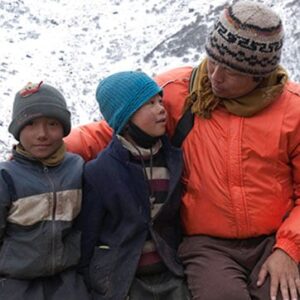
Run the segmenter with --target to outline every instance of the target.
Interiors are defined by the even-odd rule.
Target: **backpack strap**
[[[176,147],[181,147],[182,143],[192,128],[194,124],[194,115],[191,110],[191,105],[184,113],[181,117],[176,126],[174,134],[171,139],[171,144]],[[195,67],[192,71],[191,73],[189,85],[189,92],[191,92],[195,78],[197,69],[199,68]]]

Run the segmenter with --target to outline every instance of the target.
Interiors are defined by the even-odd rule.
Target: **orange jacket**
[[[196,117],[193,128],[182,144],[185,163],[185,173],[183,178],[187,191],[183,197],[182,214],[182,220],[187,235],[201,234],[224,238],[244,239],[277,232],[277,239],[275,247],[281,248],[297,261],[300,261],[300,130],[300,86],[290,82],[286,86],[281,96],[272,104],[251,118],[238,117],[229,113],[222,107],[217,108],[209,120]],[[168,130],[172,134],[182,113],[184,102],[188,92],[189,79],[192,68],[188,67],[183,67],[161,74],[155,78],[160,85],[164,87],[164,102],[169,115]],[[68,145],[78,144],[77,149],[96,153],[98,145],[103,146],[103,141],[108,139],[107,130],[103,131],[104,123],[98,123],[91,126],[86,126],[80,129],[80,138],[77,131],[73,140],[72,135],[67,138]],[[89,154],[84,156],[90,158],[94,155]]]
[[[85,161],[88,161],[95,158],[99,152],[105,148],[108,144],[111,139],[113,130],[109,126],[104,119],[103,121],[90,123],[89,124],[80,126],[72,129],[71,133],[66,137],[64,139],[68,151],[79,154],[83,157]]]

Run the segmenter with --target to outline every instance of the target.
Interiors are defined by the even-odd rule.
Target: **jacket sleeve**
[[[101,200],[99,188],[99,184],[97,184],[97,178],[90,172],[88,167],[85,167],[83,179],[83,197],[82,208],[80,214],[78,218],[77,227],[82,232],[81,245],[81,259],[79,265],[79,271],[83,274],[88,285],[89,285],[89,271],[88,271],[90,260],[93,254],[94,250],[99,240],[102,223],[105,214],[102,201]]]
[[[167,131],[170,137],[172,136],[178,120],[182,114],[186,96],[188,95],[188,86],[191,72],[193,68],[191,67],[182,67],[160,74],[153,79],[164,89],[164,100],[166,109],[168,113]],[[98,153],[104,149],[112,138],[113,131],[109,126],[106,121],[103,120],[87,124],[72,129],[70,134],[64,139],[68,151],[81,155],[86,162],[96,157]]]
[[[10,195],[8,186],[4,178],[8,173],[4,170],[2,168],[0,176],[0,247],[2,244],[5,233],[6,226],[7,222],[7,218],[11,202],[11,197]]]
[[[277,231],[277,237],[276,241],[275,248],[279,248],[283,250],[293,258],[296,262],[300,263],[300,143],[293,152],[293,157],[291,158],[292,166],[292,172],[294,195],[294,205],[289,214]]]
[[[293,205],[288,215],[279,228],[277,232],[275,248],[280,248],[292,257],[296,262],[300,263],[300,106],[300,96],[298,95],[295,105],[288,107],[284,125],[288,132],[286,137],[286,141],[288,156],[288,164],[290,167],[290,174],[291,188],[293,191]]]
[[[68,151],[81,155],[86,162],[96,157],[99,152],[105,148],[111,139],[113,131],[109,126],[106,121],[102,120],[100,121],[91,123],[77,127],[72,129],[71,132],[64,140]]]
[[[166,72],[159,74],[154,78],[158,85],[163,88],[163,102],[166,109],[168,113],[167,128],[167,133],[169,137],[172,137],[176,128],[178,121],[181,117],[184,111],[184,106],[186,98],[189,93],[189,83],[191,74],[193,67],[179,67]]]

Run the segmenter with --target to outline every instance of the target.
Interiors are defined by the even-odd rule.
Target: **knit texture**
[[[103,116],[110,126],[114,129],[116,133],[120,133],[131,117],[140,107],[157,94],[162,92],[161,88],[149,76],[142,72],[134,71],[125,71],[113,74],[100,81],[96,91],[96,99],[99,105],[100,110]]]
[[[262,4],[251,1],[240,1],[223,10],[208,38],[205,46],[208,57],[226,67],[244,74],[263,77],[268,75],[276,69],[280,61],[284,33],[280,17],[274,11]]]
[[[8,130],[14,136],[16,140],[19,140],[20,131],[32,120],[39,117],[50,117],[58,120],[62,124],[64,131],[64,136],[68,135],[71,128],[70,113],[67,108],[66,102],[62,94],[52,86],[42,83],[36,84],[28,83],[25,87],[16,94],[13,106],[12,119]]]

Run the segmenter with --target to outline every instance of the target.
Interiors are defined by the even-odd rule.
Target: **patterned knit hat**
[[[16,94],[13,106],[12,119],[8,129],[10,133],[12,133],[16,140],[19,140],[20,130],[33,119],[40,117],[49,117],[54,118],[61,122],[64,130],[64,136],[68,135],[71,128],[70,113],[67,108],[66,102],[62,94],[58,90],[51,86],[41,82],[37,84],[28,83],[25,87]]]
[[[110,126],[114,129],[116,133],[120,133],[131,117],[136,111],[152,97],[162,92],[161,88],[149,76],[142,72],[134,71],[126,71],[113,74],[102,80],[99,84],[96,91],[96,99],[99,105],[100,110],[103,116]]]
[[[283,29],[281,19],[274,11],[262,4],[251,1],[240,1],[225,9],[221,14],[208,38],[205,46],[208,57],[226,67],[244,74],[263,77],[268,75],[275,70],[279,63],[281,54],[281,50],[283,43]]]

